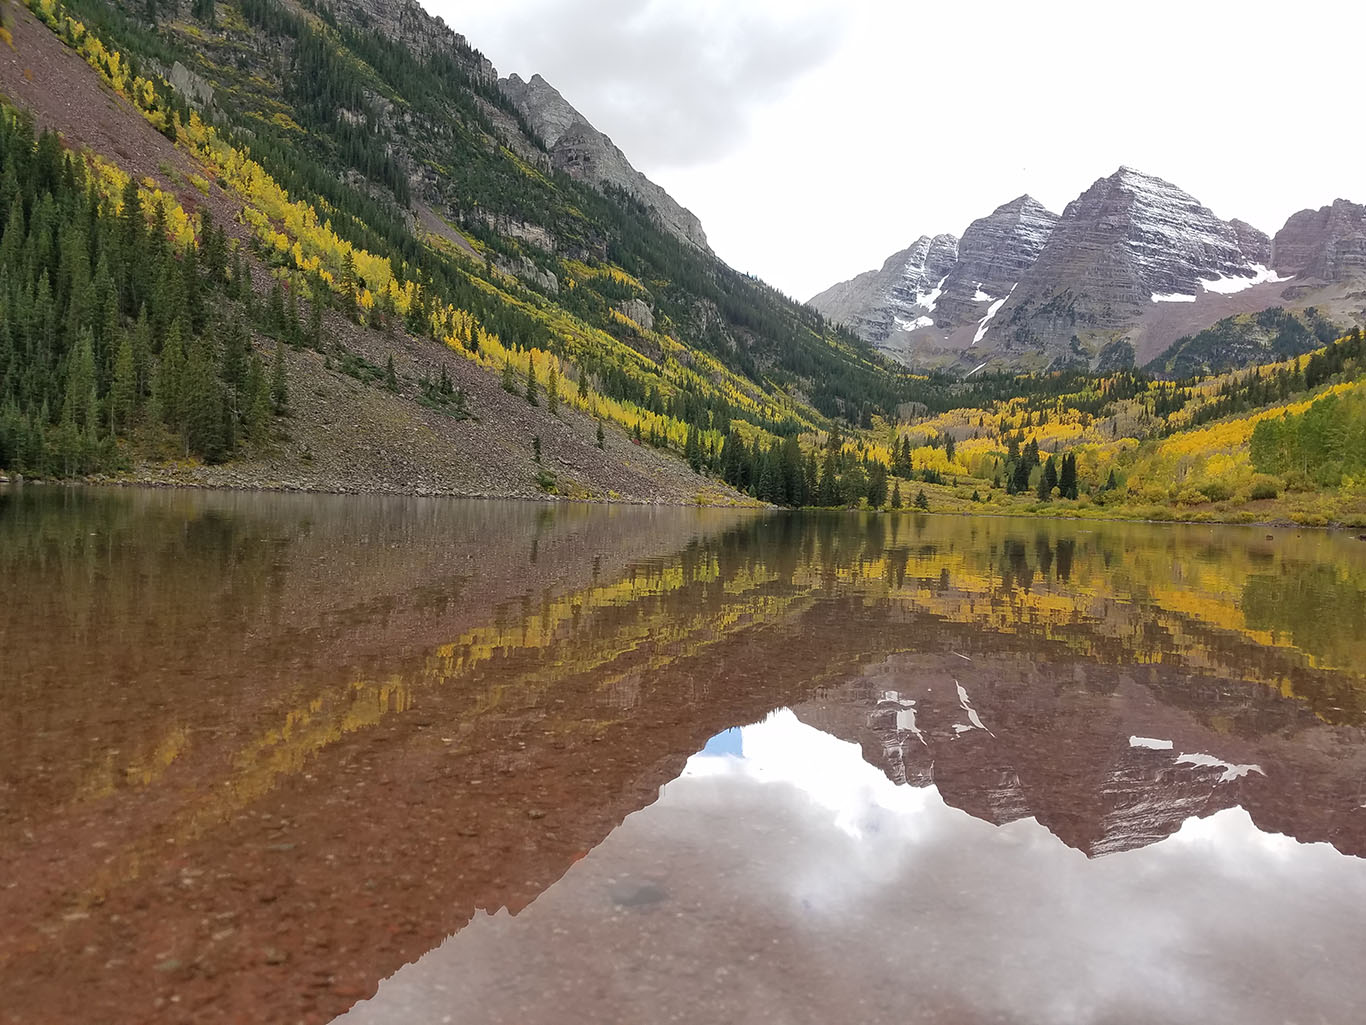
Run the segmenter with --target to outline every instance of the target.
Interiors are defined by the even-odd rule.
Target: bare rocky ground
[[[562,404],[553,415],[543,393],[539,407],[503,390],[498,377],[443,345],[398,331],[387,333],[359,328],[339,316],[329,315],[325,323],[326,346],[336,343],[379,367],[392,355],[400,385],[397,395],[378,384],[365,384],[329,366],[323,355],[310,350],[286,350],[291,414],[277,421],[278,440],[221,465],[159,464],[141,466],[121,480],[131,483],[354,493],[393,493],[534,499],[558,498],[666,504],[754,504],[722,483],[693,473],[680,457],[635,444],[622,432],[608,424],[604,450],[596,446],[597,421]],[[438,379],[442,369],[468,396],[469,420],[458,420],[419,404],[421,378]],[[541,438],[541,463],[534,459],[534,439]],[[554,476],[545,488],[537,477],[543,474]]]
[[[608,425],[605,451],[596,448],[596,422],[562,405],[557,416],[503,391],[497,376],[432,340],[359,328],[334,314],[326,320],[325,338],[381,367],[392,353],[400,383],[398,395],[327,368],[323,355],[309,351],[287,351],[292,414],[280,421],[277,440],[216,467],[186,461],[138,465],[117,483],[358,493],[396,493],[537,499],[564,498],[641,503],[754,504],[724,484],[694,474],[680,457],[633,444],[625,433]],[[0,46],[0,93],[35,116],[38,127],[58,130],[68,148],[88,148],[140,178],[150,178],[191,212],[207,205],[231,236],[246,244],[249,230],[237,220],[241,205],[215,184],[202,194],[188,179],[204,170],[155,130],[24,7],[2,1],[14,48]],[[420,377],[438,378],[443,364],[455,385],[468,393],[472,420],[459,421],[418,404]],[[265,266],[253,260],[253,281],[260,292],[270,281]],[[541,437],[542,463],[533,459],[533,438]],[[544,488],[537,479],[543,470],[555,479]],[[269,347],[258,339],[263,356],[269,360]]]

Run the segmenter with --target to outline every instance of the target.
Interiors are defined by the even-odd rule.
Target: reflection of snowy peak
[[[804,723],[859,744],[865,758],[898,785],[936,788],[947,804],[997,826],[1032,817],[1068,845],[1094,858],[1147,846],[1176,833],[1186,821],[1237,805],[1244,807],[1261,829],[1294,835],[1303,842],[1329,840],[1346,854],[1366,851],[1366,826],[1346,826],[1358,813],[1362,757],[1341,739],[1355,732],[1324,725],[1299,706],[1272,693],[1249,692],[1245,685],[1210,678],[1202,682],[1220,717],[1264,723],[1268,732],[1238,738],[1197,721],[1179,706],[1190,680],[1183,673],[1154,674],[1147,686],[1120,699],[1104,686],[1056,688],[1032,668],[1004,663],[945,671],[932,657],[898,656],[866,669],[863,675],[794,710]],[[1131,732],[1141,719],[1145,726],[1158,740]],[[1302,801],[1306,785],[1318,795],[1317,803]]]

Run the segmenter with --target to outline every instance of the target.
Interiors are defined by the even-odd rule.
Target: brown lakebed
[[[1357,910],[1366,894],[1366,550],[1352,539],[1316,532],[1013,520],[537,505],[387,498],[22,489],[0,492],[0,688],[0,1021],[19,1022],[345,1022],[752,1021],[1349,1021],[1366,996],[1353,968],[1366,948]]]

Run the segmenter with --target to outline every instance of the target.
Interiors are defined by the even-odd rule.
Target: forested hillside
[[[315,349],[326,369],[491,427],[506,414],[471,403],[470,371],[500,381],[559,423],[575,422],[601,452],[613,449],[600,434],[714,462],[728,432],[771,441],[821,427],[834,415],[857,421],[894,409],[914,383],[891,372],[860,343],[829,330],[820,316],[670,236],[629,196],[604,194],[550,170],[537,142],[460,37],[438,34],[423,54],[363,25],[366,10],[260,1],[113,5],[97,0],[32,0],[31,12],[119,98],[109,116],[141,119],[174,148],[177,162],[131,159],[121,140],[87,130],[33,80],[57,65],[19,8],[10,12],[12,60],[3,86],[15,108],[34,107],[39,125],[59,131],[85,177],[131,175],[136,184],[101,195],[91,222],[135,222],[208,290],[181,331],[183,344],[208,332],[204,350],[222,362],[220,335],[254,330],[258,353],[274,338]],[[56,447],[72,353],[78,350],[82,316],[62,294],[60,313],[72,331],[43,353],[46,393],[7,386],[4,466],[33,475],[62,475],[125,466],[171,451],[148,431],[144,410],[114,413],[112,364],[94,373],[98,417],[75,413],[88,449],[77,459]],[[143,364],[159,366],[170,296],[142,295],[118,281],[119,330],[134,336],[142,305],[155,326]],[[243,421],[221,441],[191,437],[180,454],[218,461],[270,435],[258,418],[254,434]],[[87,230],[85,258],[92,281],[124,256]],[[462,365],[434,368],[424,338]],[[225,404],[250,407],[222,374]],[[27,184],[24,232],[39,185]],[[32,377],[28,338],[16,357]],[[225,234],[212,223],[215,209],[230,214]],[[536,451],[529,434],[518,441],[529,463]],[[155,374],[142,385],[142,399],[152,401]],[[420,367],[404,376],[404,349]],[[48,276],[73,272],[53,262]],[[111,344],[92,326],[95,346]],[[296,434],[286,419],[277,438]]]
[[[270,369],[249,343],[248,324],[297,345],[318,326],[314,315],[306,328],[294,306],[286,318],[276,290],[269,305],[256,309],[243,285],[246,276],[238,259],[230,264],[225,240],[206,209],[200,216],[198,245],[189,232],[187,214],[173,198],[156,194],[146,212],[138,185],[108,163],[63,151],[56,134],[45,132],[35,140],[30,116],[0,112],[0,204],[8,210],[0,250],[0,467],[70,476],[111,468],[118,460],[120,443],[151,453],[192,455],[221,462],[241,446],[266,440],[273,418],[287,410],[288,388],[279,340]]]

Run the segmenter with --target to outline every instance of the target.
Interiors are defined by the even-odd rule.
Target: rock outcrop
[[[956,236],[943,234],[935,236],[922,236],[910,247],[890,257],[879,270],[869,271],[832,287],[811,299],[810,304],[832,321],[844,324],[864,339],[884,349],[895,332],[905,332],[932,325],[943,285],[958,261],[959,245]]]
[[[1099,181],[1066,208],[1050,240],[996,320],[1008,346],[1039,350],[1054,357],[1095,332],[1121,331],[1135,323],[1153,302],[1194,300],[1205,291],[1237,290],[1245,282],[1251,285],[1269,258],[1269,238],[1249,225],[1222,221],[1186,192],[1161,179],[1122,167],[1118,172]]]
[[[1331,205],[1315,210],[1304,210],[1292,216],[1273,241],[1270,259],[1273,269],[1283,275],[1316,279],[1325,282],[1337,282],[1366,277],[1366,207],[1340,198]]]
[[[992,304],[1006,298],[1039,256],[1052,235],[1060,218],[1030,196],[1024,195],[999,207],[988,216],[973,222],[964,233],[959,248],[958,262],[948,276],[935,318],[937,325],[954,327],[973,322],[979,323],[989,314]]]
[[[498,74],[490,61],[471,47],[466,38],[450,29],[441,18],[428,13],[417,0],[345,0],[334,6],[334,13],[346,18],[365,30],[377,33],[404,45],[416,55],[423,58],[442,53],[452,56],[476,84],[488,87],[495,85]]]
[[[548,150],[556,168],[597,187],[612,187],[622,189],[649,208],[663,227],[678,238],[710,253],[705,233],[698,218],[679,204],[662,188],[634,168],[610,138],[599,131],[552,86],[537,74],[526,82],[515,74],[498,82],[501,90],[521,112]]]

